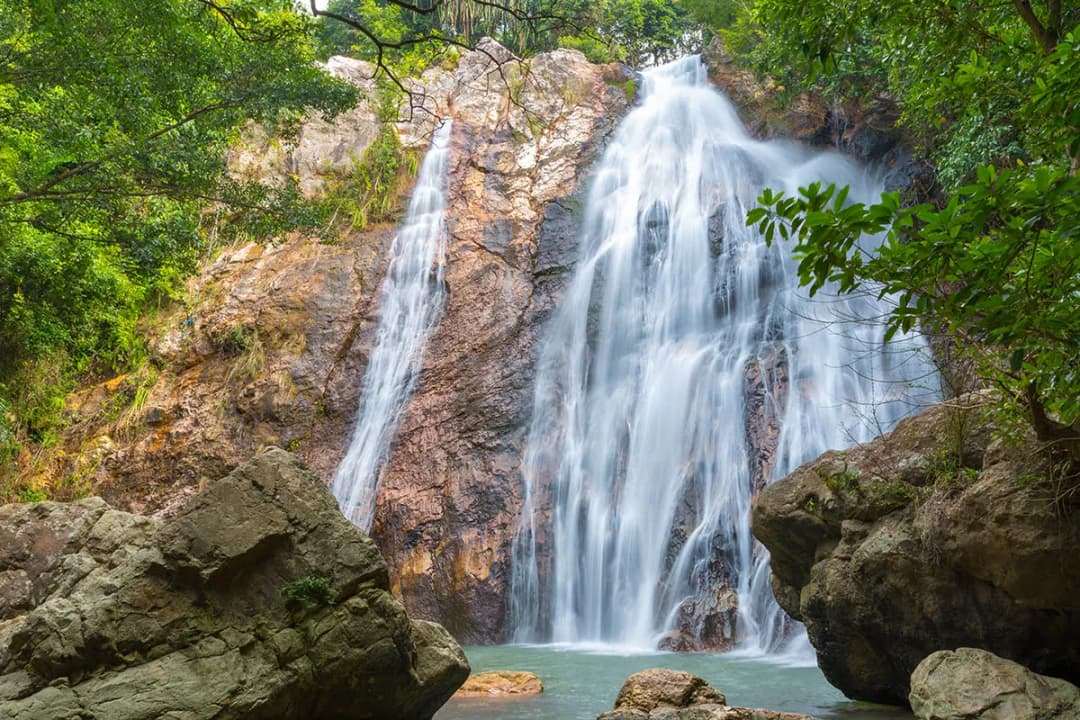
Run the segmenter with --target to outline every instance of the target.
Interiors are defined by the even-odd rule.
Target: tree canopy
[[[471,46],[483,36],[490,36],[520,56],[527,56],[561,47],[579,48],[594,62],[622,61],[634,66],[670,60],[688,51],[700,39],[687,11],[675,0],[601,0],[592,3],[581,0],[417,0],[331,0],[324,11],[313,5],[312,10],[322,21],[319,35],[323,54],[345,54],[377,62],[388,74],[416,72],[450,46]]]
[[[314,20],[295,12],[289,0],[0,0],[0,447],[17,424],[33,438],[46,431],[35,419],[34,401],[11,412],[35,364],[46,359],[73,372],[122,366],[141,350],[134,330],[139,311],[152,296],[174,289],[178,278],[191,271],[212,222],[218,236],[268,236],[312,221],[314,212],[290,186],[274,190],[230,177],[225,168],[230,145],[248,120],[288,130],[310,109],[331,115],[355,102],[354,88],[325,74],[315,63]]]
[[[869,289],[898,300],[888,320],[890,332],[919,328],[958,339],[985,382],[1001,390],[998,408],[1015,417],[1023,416],[1047,446],[1071,459],[1074,477],[1080,454],[1080,177],[1080,27],[1068,34],[1065,23],[1077,21],[1078,9],[1050,1],[1037,7],[1024,0],[990,6],[957,0],[942,3],[852,4],[850,14],[828,14],[816,4],[758,0],[754,19],[761,27],[808,39],[801,47],[787,47],[811,83],[840,76],[856,56],[873,59],[860,78],[874,76],[874,92],[887,92],[900,101],[905,125],[925,141],[925,153],[938,161],[943,186],[935,203],[906,206],[895,192],[870,205],[848,204],[845,190],[812,184],[793,197],[767,191],[748,219],[772,238],[794,239],[801,278],[814,291],[833,281],[843,293]],[[884,232],[881,245],[861,238]]]

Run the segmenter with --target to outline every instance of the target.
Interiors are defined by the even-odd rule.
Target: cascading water
[[[448,119],[434,133],[431,146],[423,161],[403,225],[392,243],[390,259],[380,295],[380,317],[374,346],[363,381],[359,413],[346,455],[335,473],[332,490],[344,514],[355,524],[365,530],[371,529],[379,473],[394,436],[399,416],[412,392],[420,369],[427,338],[439,319],[444,302],[445,290],[443,276],[446,246],[445,207],[448,150],[451,123]]]
[[[873,437],[913,410],[906,396],[914,382],[932,375],[921,339],[909,337],[884,345],[880,317],[886,306],[872,297],[807,296],[800,291],[790,249],[780,241],[769,247],[755,230],[745,227],[745,216],[764,186],[789,192],[816,180],[852,185],[852,200],[876,199],[877,189],[844,158],[749,139],[729,102],[708,86],[701,61],[695,56],[645,73],[642,104],[625,117],[596,172],[587,203],[578,266],[544,344],[535,391],[533,418],[524,462],[525,504],[513,548],[511,620],[517,642],[605,643],[651,649],[688,604],[725,584],[739,595],[735,634],[743,647],[776,650],[792,635],[768,587],[767,553],[753,542],[748,522],[759,456],[748,440],[747,392],[752,376],[765,388],[763,413],[776,429],[771,467],[759,468],[757,484],[782,475],[829,448],[841,448]]]

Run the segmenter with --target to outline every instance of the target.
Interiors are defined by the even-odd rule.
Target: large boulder
[[[916,717],[923,720],[1080,720],[1080,688],[1065,681],[1036,674],[1016,663],[979,649],[960,648],[955,651],[940,651],[932,654],[919,664],[911,678],[910,702]]]
[[[617,697],[614,709],[598,716],[597,720],[814,720],[802,714],[728,706],[724,695],[709,685],[704,679],[683,671],[655,668],[641,671],[632,675],[626,680]]]
[[[104,717],[117,720],[263,718],[428,719],[467,677],[469,668],[459,646],[440,625],[411,620],[390,593],[386,567],[373,542],[343,518],[327,489],[294,455],[272,448],[216,482],[165,523],[114,510],[98,497],[67,504],[49,502],[1,507],[0,516],[0,716],[17,720]]]
[[[900,423],[895,430],[873,442],[842,452],[829,452],[762,491],[751,516],[755,535],[771,551],[774,595],[788,613],[805,622],[825,677],[851,697],[906,705],[911,672],[934,651],[964,646],[984,648],[1046,674],[1080,680],[1080,565],[1074,560],[1080,537],[1080,514],[1057,506],[1045,461],[1033,439],[1014,446],[994,439],[994,428],[983,416],[984,396],[972,396],[963,401],[933,407]]]

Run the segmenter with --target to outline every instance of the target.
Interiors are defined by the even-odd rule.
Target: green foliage
[[[919,499],[917,489],[902,480],[879,480],[868,484],[872,507],[879,513],[886,514],[905,507]]]
[[[940,448],[929,457],[929,464],[926,472],[936,487],[943,488],[963,487],[973,482],[978,478],[979,470],[965,464],[961,453],[955,449],[947,445]]]
[[[1080,432],[1080,313],[1075,312],[1080,293],[1080,182],[1075,170],[1080,143],[1080,29],[1038,62],[1038,73],[1016,114],[1026,120],[1025,142],[1030,160],[1001,169],[991,165],[980,166],[972,182],[957,189],[943,206],[920,205],[904,208],[897,193],[883,195],[879,204],[847,204],[846,190],[814,184],[791,196],[766,191],[747,219],[771,241],[777,236],[794,239],[800,279],[814,294],[828,283],[842,293],[867,290],[896,301],[887,320],[887,337],[918,328],[972,340],[972,358],[985,379],[1004,391],[1000,410],[1023,406],[1039,436],[1075,454]],[[880,246],[864,238],[885,234]]]
[[[859,0],[838,4],[827,0],[746,0],[742,2],[690,0],[685,7],[722,39],[725,49],[743,63],[791,88],[817,90],[836,100],[876,98],[883,95],[900,102],[903,127],[940,169],[943,187],[950,191],[972,181],[977,167],[986,163],[1005,165],[1040,154],[1031,145],[1031,129],[1021,110],[1046,57],[1065,30],[1080,21],[1080,5],[1045,0],[1022,4],[1034,13],[1027,19],[1018,9],[1022,3],[986,3],[964,0],[933,4],[912,0],[884,3]]]
[[[354,158],[352,172],[330,188],[327,204],[333,208],[334,217],[343,217],[352,229],[363,230],[370,224],[391,221],[397,217],[402,194],[407,184],[419,170],[419,158],[416,152],[404,149],[401,144],[394,124],[387,119],[385,108],[394,107],[392,103],[383,100],[384,117],[376,137],[359,158]]]
[[[225,357],[239,357],[251,349],[255,332],[252,328],[242,325],[233,325],[218,334],[210,334],[209,339],[214,348]]]
[[[352,179],[357,196],[352,219],[355,227],[362,229],[371,221],[379,222],[392,219],[394,204],[398,197],[400,171],[403,164],[403,149],[392,124],[384,123],[380,128],[379,134],[354,164]]]
[[[859,479],[860,475],[857,471],[850,470],[845,467],[842,471],[831,474],[824,478],[824,482],[829,489],[837,493],[860,493]]]
[[[46,492],[28,487],[19,492],[19,502],[23,503],[34,502],[39,502],[47,500],[48,496]]]
[[[631,65],[668,61],[688,51],[695,41],[695,25],[681,3],[668,0],[509,0],[495,3],[472,0],[445,0],[439,3],[421,2],[416,6],[430,11],[416,12],[382,0],[331,0],[320,24],[320,50],[323,55],[344,54],[373,61],[381,60],[398,75],[417,74],[443,57],[449,46],[473,44],[483,36],[492,37],[516,54],[526,56],[560,47],[579,49],[593,62],[623,61]],[[331,14],[364,26],[366,32],[334,18]]]
[[[13,461],[18,451],[18,445],[15,433],[16,420],[9,406],[4,397],[5,394],[0,387],[0,467]]]
[[[25,0],[0,0],[0,397],[15,420],[4,420],[0,439],[0,475],[11,465],[13,443],[48,441],[56,429],[62,397],[78,374],[119,371],[139,362],[146,353],[135,327],[141,311],[151,301],[172,295],[204,251],[208,227],[221,240],[267,237],[322,220],[319,209],[303,202],[295,185],[272,189],[230,177],[226,171],[227,153],[246,123],[253,121],[277,127],[287,136],[309,108],[330,115],[352,104],[356,92],[345,83],[329,77],[315,65],[314,20],[294,11],[290,0],[233,0],[224,4],[179,0],[70,0],[60,3]],[[48,389],[27,389],[41,367],[54,368]]]
[[[648,62],[662,62],[672,60],[688,51],[687,37],[691,30],[691,23],[686,12],[679,4],[664,0],[610,0],[597,4],[595,11],[600,16],[596,26],[598,35],[607,42],[611,50],[611,59],[618,60],[636,67]]]
[[[333,600],[330,579],[320,575],[309,575],[294,580],[281,589],[281,594],[288,606],[309,608],[327,606]]]

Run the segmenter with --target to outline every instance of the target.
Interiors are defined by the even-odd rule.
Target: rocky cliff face
[[[739,109],[741,116],[752,133],[763,139],[790,139],[814,147],[839,151],[871,166],[882,175],[886,189],[903,191],[919,201],[931,197],[936,190],[936,177],[933,167],[914,155],[913,144],[896,125],[901,111],[891,98],[880,96],[842,103],[831,102],[814,93],[803,93],[786,100],[783,87],[768,79],[759,78],[752,72],[739,66],[724,50],[717,37],[704,52],[711,82],[723,90]]]
[[[443,320],[431,339],[415,397],[402,415],[396,447],[383,475],[373,536],[388,560],[394,589],[417,616],[441,620],[461,639],[476,643],[503,638],[509,547],[520,505],[519,460],[529,408],[535,343],[576,255],[578,194],[605,137],[628,107],[625,70],[617,66],[595,66],[575,51],[557,51],[522,63],[496,44],[486,42],[451,69],[438,68],[427,73],[396,131],[404,145],[422,152],[439,117],[454,117],[449,178],[447,284],[449,297]],[[145,371],[80,391],[70,402],[71,427],[64,437],[64,450],[39,471],[71,478],[71,487],[104,495],[109,501],[141,513],[169,515],[192,495],[268,444],[295,451],[328,483],[346,448],[378,316],[377,296],[394,227],[387,225],[346,233],[333,244],[298,237],[228,248],[190,282],[186,303],[164,311],[152,327],[152,362]],[[304,125],[294,145],[279,145],[255,130],[233,156],[233,171],[271,183],[291,173],[306,192],[317,196],[346,174],[378,132],[371,68],[363,62],[334,58],[329,70],[356,82],[371,100],[329,124],[316,120]]]
[[[451,96],[454,118],[447,218],[449,234],[446,280],[449,296],[444,318],[430,339],[416,393],[403,414],[393,454],[383,472],[372,534],[390,559],[390,573],[410,609],[424,617],[437,618],[464,642],[489,642],[504,638],[511,543],[521,506],[520,461],[532,398],[533,364],[544,324],[576,255],[576,199],[602,141],[626,108],[625,79],[617,68],[591,65],[577,52],[558,51],[519,65],[502,49],[490,44],[485,49],[503,63],[502,75],[485,53],[466,56],[452,77],[467,90]],[[521,87],[514,99],[507,96],[504,74]],[[431,78],[428,86],[441,87],[448,79]]]
[[[0,709],[5,718],[70,720],[92,717],[156,720],[163,717],[208,718],[351,718],[427,720],[466,678],[470,669],[459,647],[440,625],[410,620],[390,592],[386,567],[372,541],[344,519],[322,481],[285,451],[273,448],[213,484],[164,523],[114,510],[97,497],[69,504],[46,503],[0,507]]]
[[[843,452],[829,452],[761,492],[753,511],[753,533],[771,550],[774,594],[787,612],[806,623],[822,669],[830,681],[851,697],[902,704],[907,702],[911,672],[931,652],[963,646],[982,648],[1046,674],[1077,681],[1080,662],[1080,567],[1074,559],[1080,538],[1080,515],[1054,502],[1052,472],[1033,440],[1014,447],[993,438],[993,426],[982,418],[976,395],[964,405],[937,406],[901,423],[896,430],[869,444]]]

